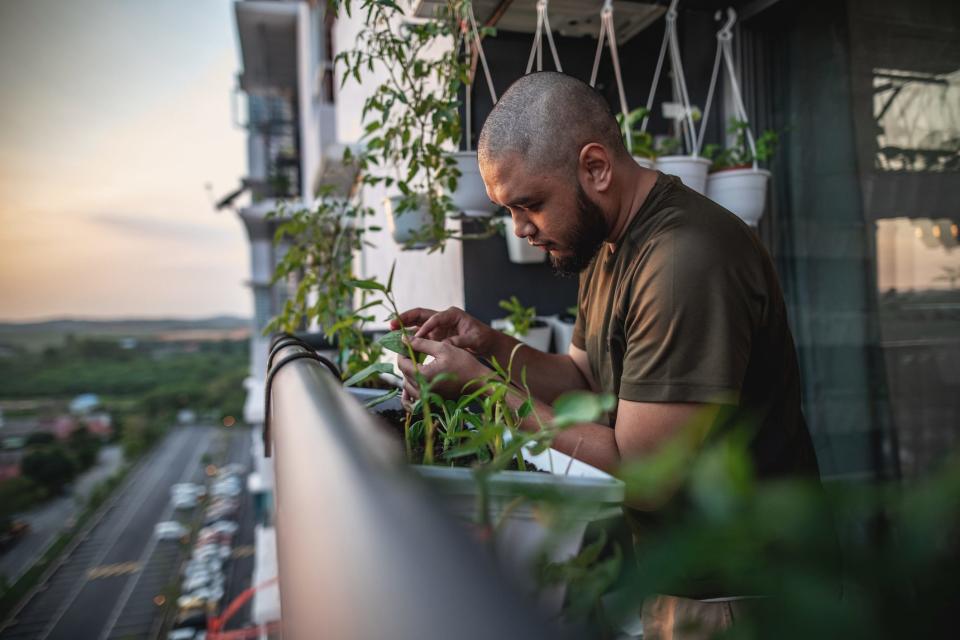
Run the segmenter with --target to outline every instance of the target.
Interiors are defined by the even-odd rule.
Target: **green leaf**
[[[531,414],[533,410],[532,400],[528,398],[519,408],[517,412],[518,417],[525,418]]]
[[[382,373],[393,373],[393,365],[389,363],[376,362],[366,367],[352,376],[342,384],[347,387],[358,384],[375,375]]]
[[[377,290],[383,292],[386,290],[384,286],[374,279],[369,279],[365,280],[348,280],[348,286],[355,288],[366,290]]]
[[[613,409],[616,403],[615,397],[611,394],[594,394],[589,392],[576,391],[562,394],[553,404],[554,416],[553,423],[555,427],[562,428],[574,424],[584,422],[593,422],[605,413]]]
[[[391,270],[389,274],[388,281],[386,287],[386,291],[388,292],[392,291],[392,286],[394,275],[396,265],[396,261],[394,261],[391,267]]]
[[[365,407],[370,408],[374,407],[395,397],[400,394],[401,390],[398,388],[396,388],[380,396],[378,396],[368,401],[364,405]]]
[[[388,350],[402,355],[406,354],[406,346],[403,341],[403,335],[401,330],[395,330],[397,331],[392,331],[378,338],[376,342],[384,348]]]

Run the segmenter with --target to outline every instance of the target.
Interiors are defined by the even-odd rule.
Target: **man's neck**
[[[623,186],[622,195],[611,232],[606,241],[609,250],[613,251],[625,233],[630,224],[641,208],[656,182],[658,173],[654,170],[646,169],[630,161],[617,178]]]

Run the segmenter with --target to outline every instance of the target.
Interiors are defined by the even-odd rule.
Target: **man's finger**
[[[413,378],[416,374],[416,369],[414,363],[410,358],[400,355],[397,359],[397,365],[401,372],[405,378]]]
[[[396,330],[400,328],[401,322],[404,327],[416,325],[421,325],[430,318],[438,313],[434,310],[423,308],[415,308],[402,312],[398,318],[391,319],[390,326],[392,330]]]
[[[404,383],[404,389],[403,393],[409,398],[413,400],[420,399],[419,390],[416,386],[406,380]]]
[[[444,343],[424,338],[413,337],[408,340],[410,345],[415,351],[436,357],[440,352]]]
[[[460,310],[452,307],[448,309],[433,315],[424,322],[416,333],[416,337],[430,337],[433,332],[439,330],[444,330],[451,332],[455,329],[459,320]]]

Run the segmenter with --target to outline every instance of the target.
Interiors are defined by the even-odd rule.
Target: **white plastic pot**
[[[587,525],[591,522],[620,515],[624,492],[622,482],[584,463],[551,449],[538,455],[525,452],[524,459],[546,473],[523,471],[504,471],[493,474],[487,481],[488,518],[497,525],[494,540],[495,553],[502,570],[525,591],[536,594],[538,603],[545,613],[556,614],[561,611],[566,589],[565,583],[542,588],[536,578],[536,568],[542,553],[552,562],[563,562],[579,554]],[[480,489],[477,480],[470,469],[428,466],[414,466],[416,473],[442,498],[447,510],[460,520],[469,523],[476,523],[481,515],[478,510]]]
[[[703,195],[706,190],[707,172],[711,163],[710,160],[700,157],[675,155],[658,157],[656,161],[656,168],[666,174],[678,176],[685,185]]]
[[[529,244],[526,238],[521,238],[515,235],[508,224],[505,230],[505,234],[509,258],[511,262],[518,264],[526,264],[541,263],[546,259],[547,251]]]
[[[707,179],[707,197],[734,213],[751,226],[756,226],[764,211],[766,200],[767,187],[771,173],[762,169],[745,168],[718,171],[709,175]]]
[[[423,205],[415,209],[405,211],[399,214],[395,213],[399,203],[402,199],[401,195],[384,199],[384,207],[387,214],[389,228],[395,242],[404,245],[408,244],[413,237],[423,229],[429,228],[433,223],[428,209]],[[426,248],[430,244],[425,242],[417,242],[410,248]]]
[[[480,174],[476,151],[461,151],[454,154],[461,176],[458,181],[458,187],[451,197],[454,203],[463,214],[469,217],[488,217],[497,211],[498,207],[491,202]]]
[[[503,331],[515,337],[526,345],[543,352],[548,352],[552,333],[552,327],[547,318],[536,318],[545,324],[542,326],[537,326],[531,327],[525,335],[521,336],[515,333],[512,322],[506,318],[494,319],[491,323],[491,327],[498,330]]]
[[[642,167],[653,170],[655,167],[655,162],[653,159],[641,156],[633,155],[632,157],[635,162]]]
[[[567,354],[572,341],[575,323],[562,320],[559,316],[550,316],[543,319],[552,327],[553,339],[556,353],[561,354]]]

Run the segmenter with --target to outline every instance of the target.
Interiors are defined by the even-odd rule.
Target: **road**
[[[37,561],[62,530],[66,521],[78,515],[93,489],[119,469],[122,463],[122,454],[120,446],[115,445],[102,448],[95,466],[82,474],[74,481],[69,494],[51,500],[36,508],[17,516],[17,518],[26,521],[31,529],[0,557],[0,575],[4,575],[8,583],[12,584]]]
[[[220,447],[219,434],[225,434],[229,460],[249,464],[249,429],[227,431],[207,426],[175,427],[140,464],[99,514],[97,521],[59,567],[16,615],[14,620],[0,631],[0,640],[34,638],[42,640],[129,638],[146,638],[157,632],[159,609],[153,601],[177,576],[183,553],[176,542],[157,542],[152,535],[154,525],[173,516],[169,502],[169,489],[173,483],[203,480],[201,458],[207,451],[214,455]]]

